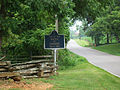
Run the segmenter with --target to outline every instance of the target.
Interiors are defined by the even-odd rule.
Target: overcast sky
[[[78,21],[74,21],[76,22],[70,27],[70,30],[76,30],[76,25],[77,25],[81,26],[82,24],[82,22],[77,20]]]

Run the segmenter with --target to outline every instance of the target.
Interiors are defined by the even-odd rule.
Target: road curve
[[[79,46],[74,40],[70,40],[67,45],[67,48],[71,51],[79,55],[84,57],[92,64],[105,70],[118,77],[120,77],[120,56],[116,56],[105,53],[100,51],[89,48]]]

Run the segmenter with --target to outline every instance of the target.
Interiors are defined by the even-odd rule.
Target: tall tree
[[[75,12],[74,19],[82,19],[86,18],[88,22],[89,23],[93,23],[97,16],[98,17],[100,16],[104,13],[102,13],[106,7],[108,5],[112,5],[114,1],[115,0],[73,0],[74,4],[75,2],[75,7],[73,8],[76,13]]]
[[[3,43],[3,48],[7,50],[7,51],[11,50],[19,52],[19,50],[21,51],[25,51],[31,52],[28,50],[33,50],[36,52],[43,50],[43,45],[44,35],[50,33],[51,29],[54,30],[53,26],[54,25],[55,21],[55,16],[57,13],[59,20],[60,28],[59,32],[65,34],[66,36],[66,43],[69,39],[69,30],[68,28],[69,24],[67,24],[70,18],[74,13],[73,9],[72,9],[74,6],[73,2],[70,0],[54,0],[56,1],[50,0],[12,0],[1,0],[0,3],[0,9],[1,15],[0,13],[0,18],[1,24],[0,22],[1,29],[7,36],[7,38],[4,38]],[[49,24],[53,24],[53,25],[49,26],[51,25]],[[39,46],[37,45],[38,43],[39,45]],[[42,42],[39,42],[40,41]]]

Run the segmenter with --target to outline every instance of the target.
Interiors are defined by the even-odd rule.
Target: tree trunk
[[[107,44],[109,44],[109,34],[107,32]]]
[[[118,36],[118,43],[120,43],[120,38]]]
[[[1,49],[2,41],[2,31],[0,31],[0,47]]]
[[[116,41],[117,39],[118,43],[120,43],[120,39],[118,35],[114,35],[116,36]]]
[[[94,45],[95,47],[97,43],[96,36],[95,38],[95,45]]]
[[[3,0],[1,0],[1,4],[0,13],[4,19],[6,13],[5,12],[5,1]]]
[[[112,43],[113,36],[114,35],[110,34],[110,42]]]
[[[99,37],[95,37],[95,44],[97,47],[100,43],[99,42]]]
[[[0,14],[1,15],[4,20],[6,15],[5,6],[5,0],[1,0],[1,3]],[[0,24],[1,29],[0,34],[0,48],[1,50],[2,40],[2,35],[3,37],[2,33],[3,35],[3,30],[2,21]]]

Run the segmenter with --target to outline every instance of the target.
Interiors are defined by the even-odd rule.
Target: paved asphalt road
[[[116,56],[105,53],[100,51],[89,48],[79,46],[74,40],[70,40],[68,43],[67,48],[71,51],[81,56],[85,57],[88,61],[94,65],[103,69],[115,75],[116,76],[120,77],[120,56]]]

